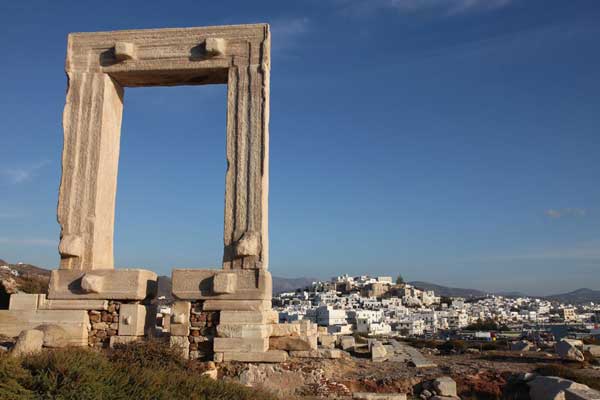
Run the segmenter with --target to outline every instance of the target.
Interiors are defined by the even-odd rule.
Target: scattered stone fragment
[[[407,398],[406,394],[394,393],[374,393],[356,392],[352,395],[353,399],[368,400],[406,400]]]
[[[456,382],[450,377],[445,376],[437,378],[433,381],[433,387],[439,396],[456,397],[457,393]]]
[[[573,382],[574,381],[556,377],[539,376],[528,383],[530,390],[529,392],[531,400],[595,400],[600,399],[600,392],[592,389],[585,385]]]
[[[555,347],[555,351],[559,357],[565,360],[569,360],[583,362],[584,360],[584,356],[581,350],[580,350],[575,346],[581,346],[583,345],[581,341],[573,340],[563,339],[556,343]]]
[[[344,336],[339,339],[340,341],[340,346],[343,350],[348,351],[353,351],[356,345],[355,338],[352,336]]]
[[[387,357],[387,351],[383,344],[377,341],[375,341],[371,346],[371,360],[374,362],[378,362],[385,361]]]
[[[24,355],[39,353],[42,349],[44,337],[44,332],[38,330],[32,329],[24,330],[20,333],[14,346],[11,354],[16,357]]]
[[[69,341],[68,334],[63,328],[57,325],[53,324],[45,324],[37,327],[35,329],[43,332],[43,346],[51,348],[61,348],[65,347],[69,345]]]

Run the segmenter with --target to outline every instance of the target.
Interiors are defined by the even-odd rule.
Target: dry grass
[[[127,345],[110,352],[97,352],[85,349],[68,349],[43,352],[39,354],[16,359],[0,354],[0,399],[7,400],[46,399],[70,399],[85,400],[116,399],[155,400],[166,399],[219,400],[223,399],[258,400],[275,400],[274,395],[228,382],[211,380],[200,376],[198,368],[190,368],[191,364],[181,358],[169,348],[157,342]]]

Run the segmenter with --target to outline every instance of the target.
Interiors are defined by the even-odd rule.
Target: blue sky
[[[589,287],[600,289],[600,21],[600,2],[593,0],[306,0],[291,2],[165,2],[137,1],[69,2],[57,1],[3,2],[0,6],[0,42],[3,55],[0,67],[0,258],[54,267],[58,264],[56,208],[62,140],[61,118],[66,88],[64,62],[67,32],[268,22],[272,25],[270,238],[271,270],[275,275],[328,277],[339,273],[404,275],[406,279],[491,290],[518,290],[539,294]],[[117,266],[149,268],[166,275],[173,266],[200,267],[219,266],[222,253],[226,86],[126,89],[115,234],[115,258]]]

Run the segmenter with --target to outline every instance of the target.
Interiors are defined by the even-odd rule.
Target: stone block
[[[120,270],[108,269],[100,269],[91,271],[71,270],[52,270],[50,279],[48,299],[55,300],[90,299],[113,300],[142,300],[149,296],[154,296],[156,292],[157,275],[153,272],[139,269],[124,269]]]
[[[172,292],[175,297],[184,300],[271,300],[272,294],[272,278],[270,273],[265,270],[248,269],[228,270],[202,269],[173,269],[172,276]]]
[[[256,362],[257,363],[279,363],[287,361],[288,357],[288,353],[286,351],[274,350],[270,350],[265,352],[234,352],[214,353],[217,354],[222,354],[222,361]]]
[[[10,337],[15,337],[19,335],[22,330],[35,329],[41,325],[57,325],[64,329],[68,336],[68,345],[81,346],[87,345],[88,340],[89,318],[87,312],[82,310],[12,310],[0,310],[0,334]]]
[[[323,347],[329,349],[334,349],[337,340],[336,336],[332,335],[319,335],[318,338],[319,344]]]
[[[63,348],[69,346],[70,342],[68,333],[63,328],[58,325],[54,324],[44,324],[36,327],[36,330],[42,331],[44,335],[43,340],[43,346],[50,348]]]
[[[205,39],[205,51],[208,56],[218,56],[225,55],[227,47],[226,40],[222,38],[209,37]]]
[[[307,358],[330,359],[337,359],[342,358],[342,351],[338,349],[319,349],[315,350],[295,351],[290,351],[290,356],[294,357],[303,358]]]
[[[268,338],[271,333],[273,325],[267,324],[226,324],[220,323],[217,327],[217,333],[219,337],[228,338]]]
[[[114,55],[117,60],[122,61],[130,59],[135,59],[137,53],[135,44],[130,42],[125,42],[119,41],[115,43],[114,50]]]
[[[213,292],[217,294],[230,294],[235,293],[237,284],[237,274],[233,273],[222,273],[216,274],[213,278]]]
[[[121,304],[119,312],[119,323],[118,336],[143,336],[145,332],[147,314],[147,310],[146,306],[138,304]]]
[[[126,344],[134,342],[143,339],[143,337],[139,336],[111,336],[109,340],[109,344],[110,348],[114,348],[114,346],[122,344]]]
[[[81,300],[76,299],[68,300],[49,300],[44,297],[42,299],[40,296],[40,302],[38,308],[42,310],[108,310],[108,300],[95,300],[93,299],[89,300],[85,299]]]
[[[351,336],[344,336],[339,339],[341,348],[346,351],[350,351],[354,349],[356,345],[355,338]]]
[[[186,301],[175,301],[172,306],[172,312],[170,325],[170,329],[171,335],[178,336],[188,336],[190,332],[190,317],[191,303]]]
[[[9,310],[36,310],[38,307],[40,296],[45,297],[45,295],[41,294],[16,293],[10,296],[9,305]]]
[[[12,350],[11,354],[17,357],[19,356],[37,353],[41,351],[43,344],[43,340],[44,334],[42,331],[31,329],[27,329],[29,330],[24,330],[20,333]]]
[[[213,356],[213,361],[216,362],[223,362],[224,360],[224,353],[214,353]]]
[[[266,352],[269,348],[269,339],[257,338],[218,338],[214,338],[213,347],[214,352]]]
[[[387,357],[387,351],[382,343],[381,343],[377,341],[371,345],[371,360],[375,362],[379,362],[384,361]]]
[[[353,399],[364,400],[407,400],[407,394],[395,393],[377,393],[359,392],[355,392],[352,397]]]
[[[433,387],[440,396],[457,397],[457,386],[455,381],[451,378],[447,376],[436,378],[433,382]]]
[[[190,346],[189,340],[187,336],[171,336],[170,339],[170,346],[174,348],[181,350],[181,354],[184,359],[188,359],[189,357],[189,344]]]
[[[203,304],[203,310],[206,311],[267,311],[271,310],[271,300],[245,300],[247,301],[239,300],[206,300]]]
[[[283,350],[294,351],[313,350],[317,349],[317,336],[303,336],[294,336],[272,337],[269,340],[269,348],[272,350]]]
[[[272,311],[220,311],[220,324],[271,324],[275,322],[278,318],[278,312],[270,310]]]
[[[311,336],[318,336],[318,325],[311,321],[307,319],[303,320],[292,322],[295,324],[299,324],[300,326],[301,333],[302,335]]]
[[[272,324],[272,330],[271,337],[294,336],[300,336],[302,332],[301,333],[301,328],[300,324]]]

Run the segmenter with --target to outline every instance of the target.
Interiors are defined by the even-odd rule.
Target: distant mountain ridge
[[[418,288],[426,290],[433,290],[438,296],[451,297],[482,297],[490,294],[494,294],[509,297],[527,297],[527,295],[520,292],[511,291],[491,293],[475,289],[449,287],[422,281],[412,281],[408,283]],[[544,296],[530,296],[568,304],[578,304],[591,302],[600,303],[600,290],[595,290],[587,288],[582,288],[570,292]],[[290,278],[277,277],[273,276],[273,294],[276,295],[280,293],[293,291],[305,288],[320,279],[308,277]],[[0,258],[0,265],[7,265],[25,275],[38,275],[46,277],[50,276],[50,270],[33,265],[24,263],[20,264],[12,264]],[[168,276],[161,276],[159,280],[159,296],[164,296],[168,299],[171,298],[171,278]]]
[[[586,288],[581,288],[567,293],[545,296],[544,298],[549,300],[558,301],[563,303],[574,304],[578,304],[585,303],[589,302],[600,303],[600,290],[594,290]]]

